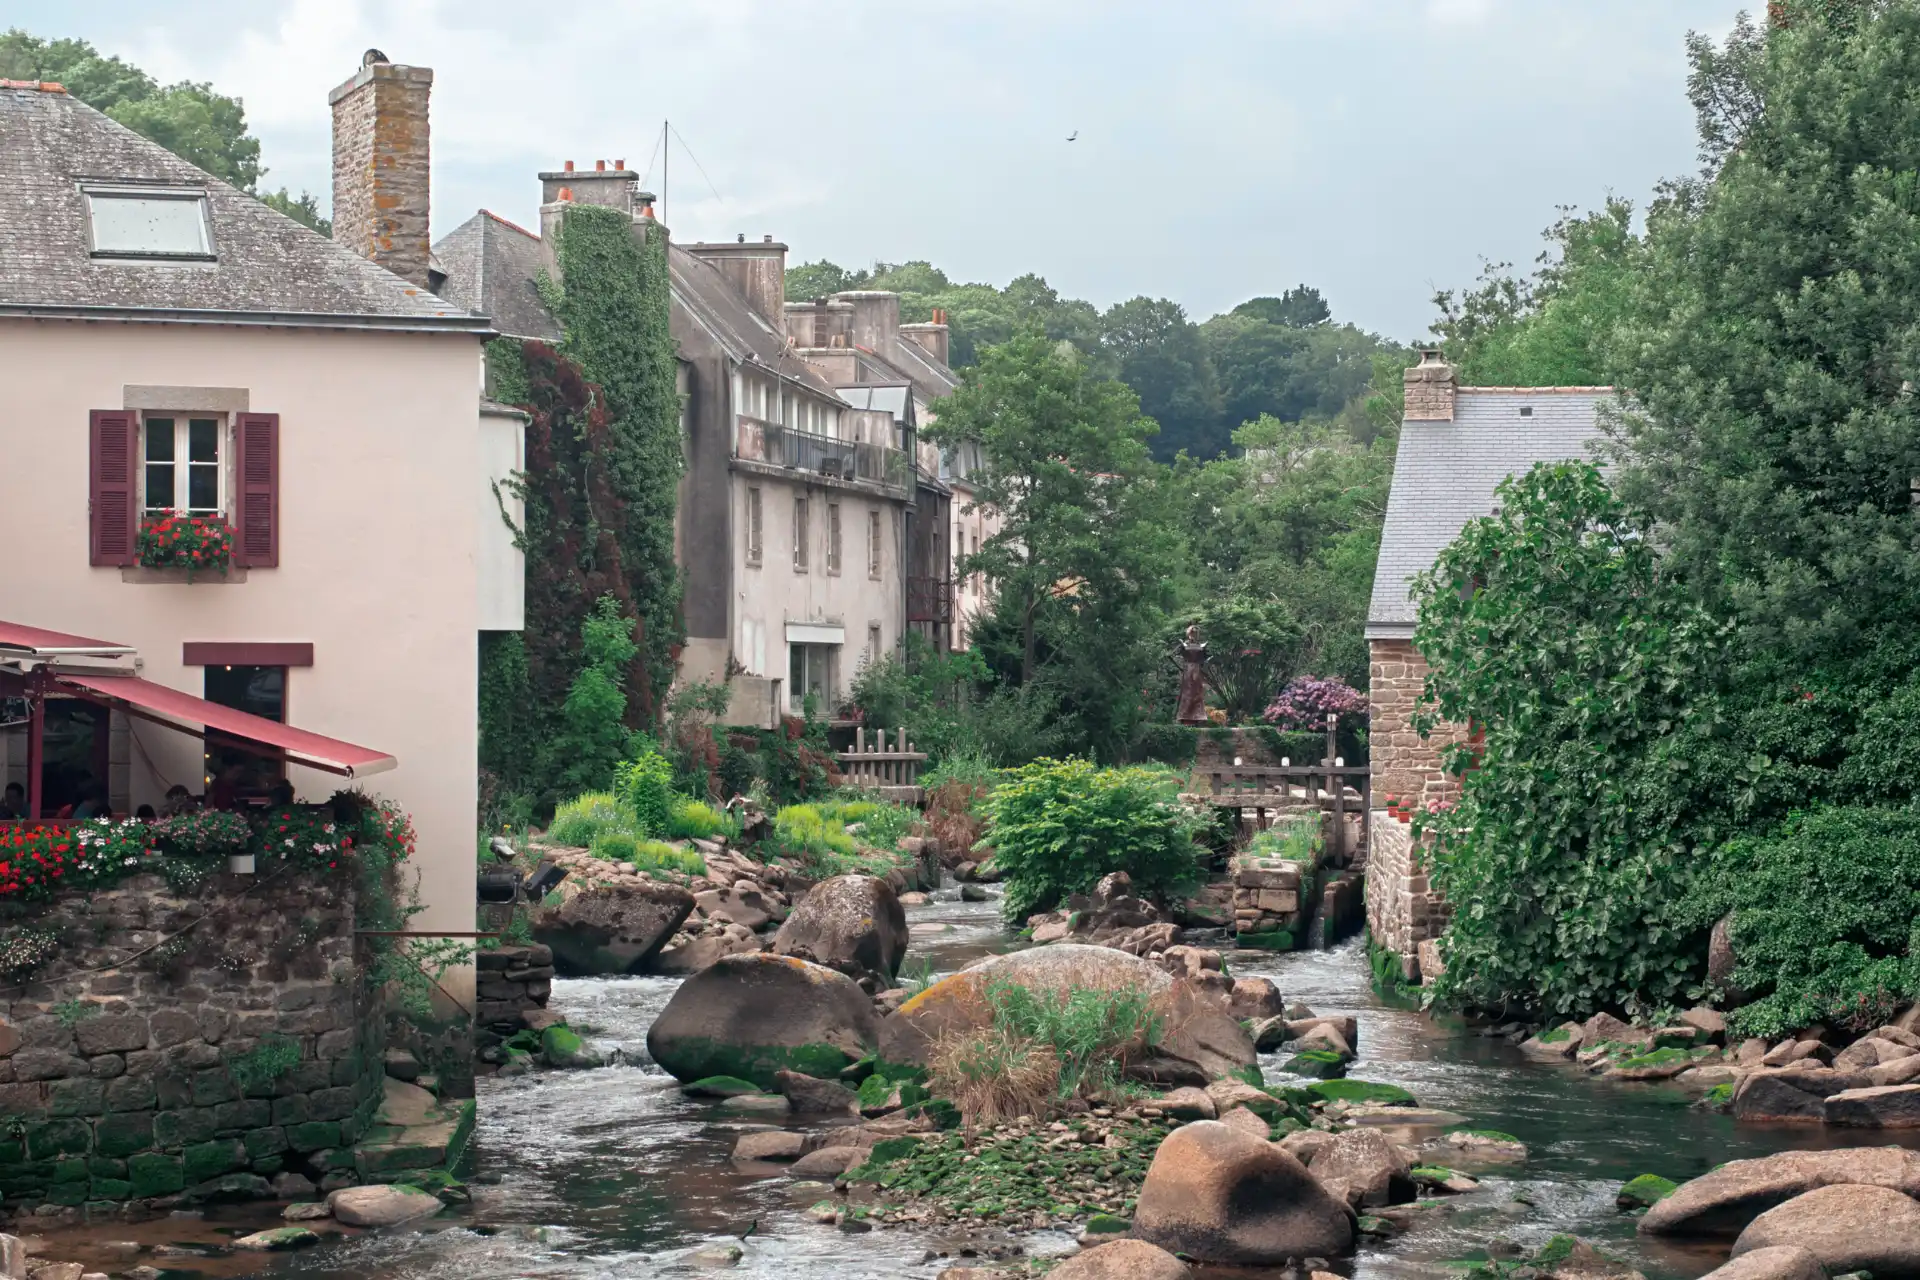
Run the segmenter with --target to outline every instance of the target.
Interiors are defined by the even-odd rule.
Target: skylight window
[[[205,191],[190,189],[87,189],[92,256],[102,258],[210,260],[214,257],[208,224]]]

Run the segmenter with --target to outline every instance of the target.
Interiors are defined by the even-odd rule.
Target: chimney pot
[[[769,244],[773,242],[773,238],[771,234],[765,234],[763,237],[763,243],[767,243]]]
[[[563,168],[565,172],[573,172],[575,167],[574,163],[571,159],[564,161]]]
[[[605,172],[607,168],[607,163],[605,159],[596,160],[596,172]]]
[[[617,171],[624,171],[625,167],[625,163],[624,159],[615,159],[612,164]]]
[[[572,188],[568,187],[561,187],[558,193],[558,200],[564,202],[570,202],[573,198]]]
[[[745,243],[745,234],[743,233],[737,233],[737,243]]]

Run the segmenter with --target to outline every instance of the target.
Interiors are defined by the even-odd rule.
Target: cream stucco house
[[[425,235],[427,71],[371,63],[334,93],[337,243],[273,211],[47,84],[0,86],[0,616],[32,645],[31,629],[114,642],[135,679],[101,704],[63,696],[45,700],[46,812],[85,788],[104,790],[117,811],[159,801],[174,783],[201,792],[219,749],[151,724],[193,719],[145,706],[184,694],[373,750],[348,759],[392,763],[365,786],[406,806],[417,828],[423,930],[472,931],[476,785],[476,632],[518,625],[523,570],[489,483],[520,466],[521,418],[481,402],[482,348],[489,322],[430,293]],[[233,570],[222,576],[140,567],[134,544],[143,520],[167,508],[225,516],[237,531]],[[303,799],[324,799],[342,779],[299,762],[327,759],[325,750],[275,763]],[[0,730],[0,776],[25,774],[23,733]],[[418,191],[379,190],[397,178]]]

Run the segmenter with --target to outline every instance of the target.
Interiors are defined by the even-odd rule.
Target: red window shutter
[[[279,460],[278,455],[279,415],[263,413],[244,413],[237,415],[235,434],[238,492],[236,500],[235,564],[260,568],[278,566],[279,487]]]
[[[137,523],[137,414],[126,410],[97,410],[90,413],[90,564],[97,566],[129,566],[135,563]]]

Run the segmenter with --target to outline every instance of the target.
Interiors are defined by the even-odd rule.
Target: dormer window
[[[91,256],[98,259],[214,261],[205,190],[190,188],[88,186],[84,191],[88,206]]]

